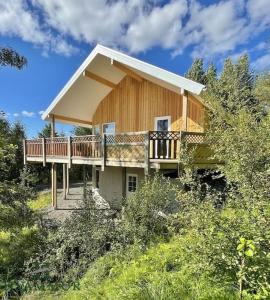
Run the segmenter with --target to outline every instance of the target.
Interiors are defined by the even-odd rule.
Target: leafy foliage
[[[51,194],[49,193],[40,193],[36,199],[31,199],[33,200],[28,201],[28,203],[27,203],[31,210],[35,211],[39,211],[47,207],[51,204]]]
[[[14,50],[11,48],[0,47],[0,66],[9,66],[14,67],[18,69],[22,69],[27,63],[27,59],[23,56],[19,54]]]
[[[20,277],[22,273],[24,263],[37,248],[39,244],[37,229],[35,226],[35,218],[27,204],[28,200],[35,196],[35,192],[29,187],[30,181],[32,180],[27,171],[23,169],[22,139],[24,138],[24,128],[19,122],[11,126],[3,116],[0,120],[0,293],[6,288],[6,283]]]

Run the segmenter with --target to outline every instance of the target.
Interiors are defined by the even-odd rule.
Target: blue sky
[[[131,55],[181,75],[185,73],[195,57],[203,57],[206,63],[213,61],[220,68],[225,57],[230,56],[235,60],[242,54],[246,52],[250,55],[251,65],[255,72],[266,71],[270,69],[270,0],[226,0],[222,1],[200,0],[171,0],[167,1],[157,0],[50,0],[0,0],[0,46],[10,46],[28,58],[28,66],[20,71],[9,68],[0,68],[0,109],[6,112],[10,121],[19,120],[25,124],[28,136],[34,136],[44,126],[44,122],[40,119],[40,112],[44,111],[66,82],[87,56],[94,46],[98,43],[124,51]],[[58,125],[58,130],[67,132],[72,128],[62,125]]]

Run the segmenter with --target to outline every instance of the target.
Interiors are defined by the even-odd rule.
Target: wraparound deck
[[[105,166],[112,166],[135,167],[145,168],[146,173],[151,168],[160,168],[161,165],[168,165],[177,164],[179,157],[181,141],[191,145],[198,145],[203,148],[206,146],[204,133],[176,131],[148,131],[146,132],[140,132],[124,133],[112,135],[93,135],[69,137],[61,137],[28,139],[24,141],[24,155],[25,163],[30,162],[40,162],[44,165],[47,163],[65,163],[69,165],[74,164],[84,164],[101,166],[103,170]]]

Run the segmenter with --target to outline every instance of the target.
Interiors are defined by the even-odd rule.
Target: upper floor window
[[[93,130],[93,134],[96,135],[100,135],[100,128],[99,124],[98,124],[94,126]]]
[[[104,123],[103,126],[103,133],[106,134],[114,135],[115,133],[115,122],[110,122],[112,123]]]
[[[155,126],[155,131],[169,131],[171,126],[171,116],[165,116],[161,117],[157,117],[156,116],[155,121],[154,128]]]

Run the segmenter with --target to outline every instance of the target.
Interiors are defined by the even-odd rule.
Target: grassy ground
[[[82,300],[86,299],[97,300],[136,300],[188,300],[192,299],[203,300],[231,300],[238,299],[234,293],[223,286],[213,285],[213,283],[208,277],[209,274],[198,274],[197,269],[197,262],[189,259],[183,251],[183,241],[180,237],[168,243],[161,243],[153,246],[144,253],[138,247],[134,247],[122,253],[109,253],[98,260],[90,267],[88,271],[79,283],[79,289],[74,286],[68,292],[64,292],[52,295],[46,294],[34,294],[22,299],[35,300],[39,299],[48,300],[58,299],[65,300]]]
[[[48,191],[48,193],[40,193],[36,199],[32,200],[29,201],[28,204],[31,209],[35,211],[37,211],[46,208],[49,204],[50,206],[51,200],[51,195]]]

